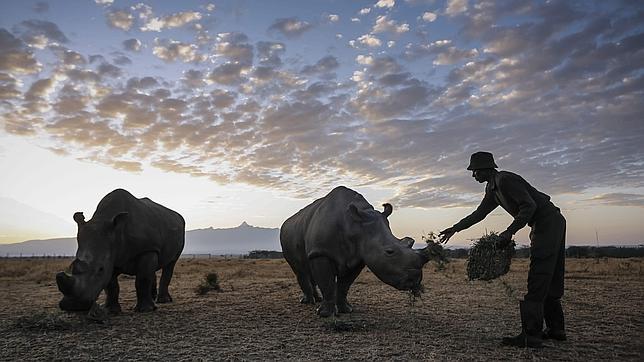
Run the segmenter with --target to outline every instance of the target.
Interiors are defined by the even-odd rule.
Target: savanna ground
[[[64,269],[71,260],[34,260],[0,259],[0,360],[247,360],[500,360],[642,360],[644,353],[644,259],[567,259],[565,305],[569,342],[548,342],[542,350],[520,349],[499,346],[499,337],[520,331],[517,299],[525,293],[527,259],[514,259],[510,274],[491,282],[467,281],[464,260],[454,260],[439,272],[431,262],[424,269],[425,292],[421,299],[412,300],[408,294],[387,286],[365,269],[351,289],[349,297],[355,309],[354,313],[337,318],[321,319],[315,315],[313,306],[299,304],[300,291],[291,270],[283,260],[180,259],[170,289],[175,303],[162,305],[153,313],[141,314],[132,312],[135,303],[134,280],[128,277],[120,278],[123,313],[102,324],[88,322],[82,314],[66,314],[56,308],[60,296],[54,281],[55,272]],[[223,291],[199,295],[194,290],[211,271],[218,274]]]

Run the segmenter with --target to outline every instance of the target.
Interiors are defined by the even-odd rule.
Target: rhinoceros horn
[[[443,263],[448,262],[445,251],[441,244],[435,242],[431,240],[426,241],[427,247],[420,249],[418,249],[418,253],[420,254],[423,259],[425,263],[431,260],[435,260],[439,262],[439,263]]]
[[[85,222],[85,218],[82,212],[75,212],[73,216],[74,221],[80,226],[84,224]]]

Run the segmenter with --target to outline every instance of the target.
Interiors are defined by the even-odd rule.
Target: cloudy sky
[[[13,0],[0,3],[0,242],[16,242],[31,238],[75,235],[72,213],[83,210],[88,219],[104,194],[120,186],[140,197],[149,197],[184,214],[189,228],[236,226],[242,222],[277,228],[287,217],[340,184],[362,192],[372,204],[393,203],[392,227],[398,236],[409,235],[419,240],[424,233],[444,229],[474,210],[484,191],[465,169],[471,153],[482,149],[494,153],[500,168],[517,172],[551,197],[567,216],[569,244],[639,244],[644,238],[644,5],[639,1],[471,1],[465,0],[279,1],[154,1],[94,0],[46,1]],[[452,244],[463,245],[486,230],[503,231],[511,219],[499,208],[484,222],[454,237]],[[516,239],[527,242],[526,229]]]

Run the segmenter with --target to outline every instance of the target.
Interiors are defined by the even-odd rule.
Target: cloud
[[[46,21],[32,19],[30,20],[23,21],[13,28],[14,33],[18,34],[21,39],[28,45],[39,49],[43,49],[52,41],[59,43],[67,43],[69,40],[60,30],[56,24]]]
[[[459,17],[441,19],[458,27],[438,40],[417,40],[398,54],[387,48],[373,49],[392,39],[379,39],[368,24],[365,36],[353,40],[355,63],[332,47],[319,48],[322,55],[301,55],[301,48],[233,32],[213,33],[203,44],[184,40],[157,39],[152,53],[167,62],[189,62],[190,67],[180,64],[165,65],[163,73],[152,67],[140,70],[139,55],[126,62],[121,53],[90,54],[50,43],[47,51],[34,51],[17,35],[0,28],[0,123],[6,132],[36,138],[45,147],[116,168],[137,171],[147,167],[205,177],[220,183],[242,182],[308,199],[339,184],[379,186],[393,190],[392,202],[401,207],[469,207],[479,203],[482,190],[465,169],[471,153],[481,149],[493,151],[500,168],[515,171],[540,190],[554,196],[606,188],[612,191],[588,202],[642,206],[644,125],[642,121],[644,88],[642,41],[643,36],[633,8],[609,13],[589,9],[586,13],[563,3],[487,2],[466,8]],[[390,23],[389,17],[403,14],[375,7],[381,26],[388,36],[405,21]],[[153,17],[150,7],[136,5],[130,8],[137,24]]]
[[[340,20],[340,16],[336,14],[330,14],[326,17],[329,22],[334,23],[338,22]]]
[[[122,74],[122,70],[118,67],[108,63],[103,63],[98,66],[97,71],[97,72],[101,77],[105,77],[105,76],[113,78],[117,78],[121,76]]]
[[[453,45],[451,40],[439,40],[428,44],[408,44],[405,49],[403,56],[409,60],[416,60],[428,56],[434,56],[433,65],[450,65],[465,60],[477,57],[479,53],[477,49],[459,49],[454,46]]]
[[[195,44],[190,44],[170,39],[156,39],[153,49],[153,54],[164,61],[169,62],[182,61],[187,63],[190,62],[198,63],[206,60],[206,56],[198,53],[198,48]]]
[[[6,72],[14,75],[38,73],[41,69],[42,65],[36,60],[33,53],[26,48],[24,43],[19,39],[15,37],[4,28],[0,28],[0,72]]]
[[[112,27],[126,31],[130,30],[134,23],[134,17],[131,13],[126,10],[112,10],[107,12],[107,24]]]
[[[422,20],[426,22],[433,22],[437,19],[437,15],[435,13],[427,11],[428,12],[424,12],[422,16]]]
[[[206,85],[204,73],[201,70],[191,69],[183,72],[183,76],[181,80],[184,85],[189,88],[201,88]]]
[[[328,73],[333,71],[339,67],[339,63],[337,59],[333,56],[328,55],[322,58],[314,65],[305,66],[302,71],[303,74],[313,74]]]
[[[294,16],[290,18],[282,18],[275,20],[268,30],[278,32],[282,34],[288,38],[293,38],[298,37],[313,27],[310,23],[300,20]]]
[[[601,194],[586,200],[586,201],[611,206],[625,206],[644,207],[644,194],[620,193],[609,193],[607,194]]]
[[[379,0],[374,6],[374,7],[379,8],[393,8],[395,5],[395,0]]]
[[[138,52],[141,50],[142,44],[140,40],[133,38],[123,41],[122,44],[124,49],[129,51]]]
[[[5,73],[0,73],[0,100],[12,100],[17,98],[22,95],[19,89],[20,84],[18,79],[9,74]]]
[[[447,0],[445,12],[448,16],[453,16],[458,15],[467,11],[468,7],[468,0]]]
[[[387,15],[377,16],[376,22],[372,30],[373,33],[381,33],[390,32],[396,34],[401,34],[409,31],[410,29],[409,24],[404,23],[399,25],[393,20],[388,20]]]
[[[114,0],[94,0],[96,4],[101,5],[107,6],[113,4]]]
[[[271,42],[261,41],[256,44],[257,54],[259,64],[270,67],[278,67],[282,65],[282,61],[281,56],[286,52],[286,48],[285,44],[277,42]]]
[[[207,78],[214,82],[225,85],[235,85],[241,83],[243,79],[242,73],[248,68],[240,63],[229,63],[231,62],[216,66],[212,71]]]
[[[39,99],[44,97],[48,95],[52,90],[54,83],[51,78],[47,78],[43,79],[39,79],[33,83],[25,94],[25,99],[29,101]]]
[[[253,46],[248,43],[248,37],[242,33],[221,33],[217,35],[217,41],[214,47],[214,51],[215,55],[224,57],[231,61],[249,65],[253,63],[254,54],[253,51]]]
[[[359,11],[359,15],[366,15],[370,13],[371,12],[371,8],[363,8]]]
[[[165,29],[169,29],[181,27],[192,22],[202,19],[202,14],[198,12],[180,12],[177,13],[161,17],[148,18],[146,22],[141,26],[140,30],[145,31],[154,31],[159,32]]]
[[[378,38],[377,37],[370,34],[365,34],[355,39],[357,40],[352,40],[349,42],[350,46],[354,47],[355,48],[359,46],[359,45],[363,45],[369,47],[379,47],[382,45],[382,41]]]

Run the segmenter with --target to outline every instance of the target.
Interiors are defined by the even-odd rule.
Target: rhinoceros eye
[[[395,254],[395,250],[393,249],[385,249],[385,253],[387,256],[391,256]]]

